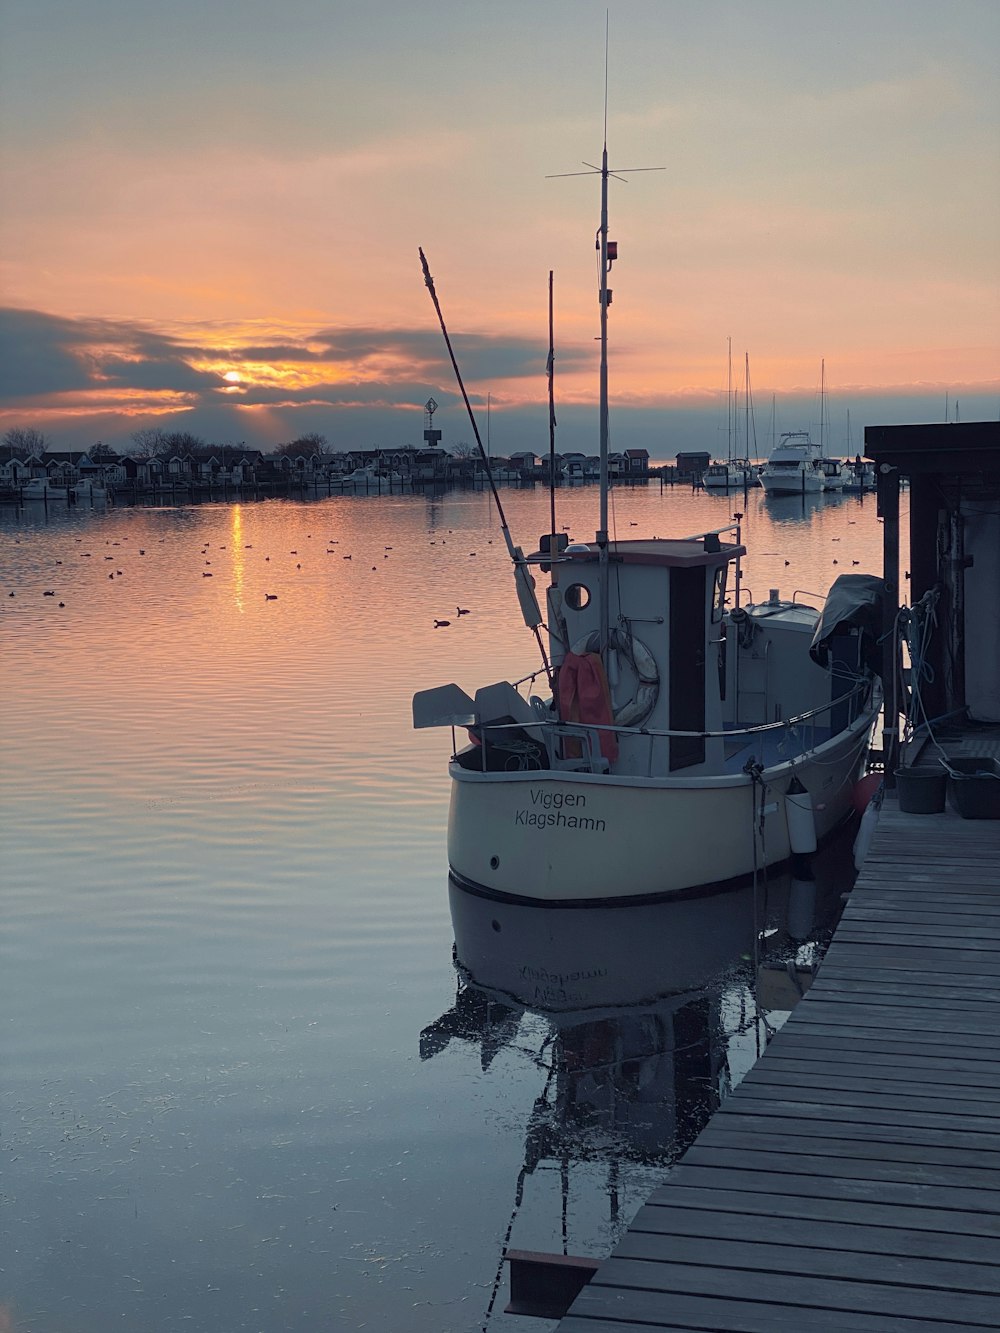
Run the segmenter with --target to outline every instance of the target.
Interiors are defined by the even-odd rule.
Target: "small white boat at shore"
[[[66,500],[69,494],[69,487],[64,484],[55,483],[46,477],[35,477],[28,480],[21,488],[20,492],[22,500],[39,500],[44,501],[53,499]]]
[[[709,490],[729,490],[740,489],[754,485],[756,480],[751,464],[747,460],[713,461],[702,475],[702,486]]]
[[[840,460],[832,458],[822,458],[821,463],[823,474],[823,490],[829,492],[835,492],[844,490],[846,476],[844,466]]]
[[[863,492],[874,492],[877,488],[877,481],[874,462],[857,458],[853,462],[849,461],[843,465],[845,475],[843,489],[854,493]]]
[[[374,465],[367,465],[356,469],[339,480],[339,484],[346,488],[385,490],[394,488],[398,489],[402,487],[405,479],[396,470],[380,468]]]
[[[89,479],[81,479],[71,488],[71,492],[76,500],[102,501],[108,499],[108,488],[102,481]]]

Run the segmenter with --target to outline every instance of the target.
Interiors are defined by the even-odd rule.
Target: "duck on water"
[[[744,552],[739,525],[666,539],[608,539],[607,275],[618,250],[607,238],[608,157],[605,145],[601,165],[600,286],[600,516],[594,540],[572,544],[554,524],[532,555],[513,545],[497,495],[498,514],[514,567],[516,593],[525,623],[535,636],[542,661],[519,680],[487,683],[470,695],[454,683],[420,691],[413,698],[414,726],[452,728],[448,854],[451,876],[467,890],[492,897],[547,905],[629,903],[735,886],[762,869],[812,849],[848,815],[855,783],[864,772],[882,690],[872,667],[883,590],[880,579],[842,575],[822,611],[772,591],[762,604],[741,604],[740,563]],[[433,282],[421,251],[425,278],[448,341]],[[535,573],[549,578],[540,600]],[[469,744],[455,743],[461,728],[468,728]]]

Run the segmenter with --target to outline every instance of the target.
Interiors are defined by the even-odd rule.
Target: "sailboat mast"
[[[727,338],[728,350],[727,408],[727,462],[733,462],[733,449],[732,445],[733,433],[732,373],[731,336]]]
[[[820,421],[820,453],[822,457],[826,456],[824,444],[825,393],[825,357],[821,361],[821,399],[820,406],[821,410]]]

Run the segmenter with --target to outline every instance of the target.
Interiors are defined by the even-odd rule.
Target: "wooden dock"
[[[908,815],[887,798],[867,859],[814,984],[750,1072],[639,1213],[613,1254],[602,1264],[558,1326],[559,1333],[637,1333],[718,1330],[811,1333],[941,1333],[1000,1328],[1000,820],[963,820],[954,814]]]

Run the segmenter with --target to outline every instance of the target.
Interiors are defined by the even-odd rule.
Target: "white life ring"
[[[652,712],[658,696],[659,686],[659,671],[653,655],[643,642],[624,629],[612,629],[610,637],[610,646],[623,655],[636,676],[636,692],[614,711],[614,720],[617,725],[623,727],[639,726],[646,721]],[[578,641],[570,650],[577,655],[597,651],[598,635],[594,632]]]

